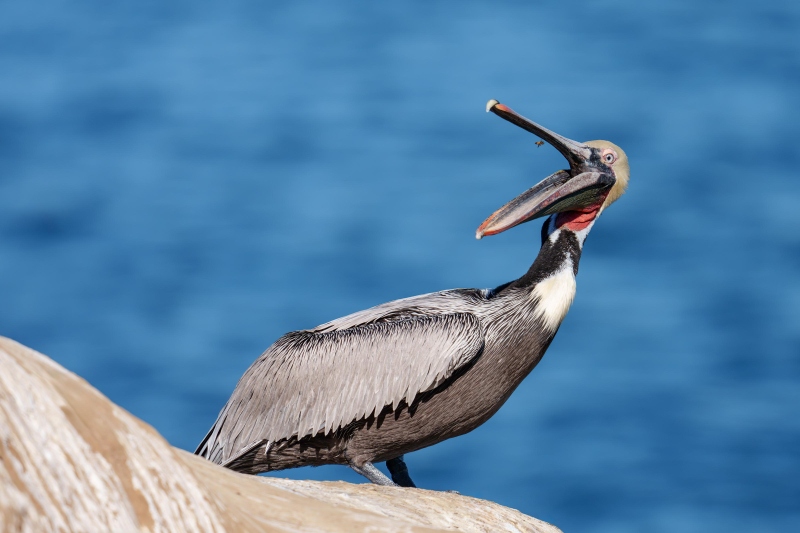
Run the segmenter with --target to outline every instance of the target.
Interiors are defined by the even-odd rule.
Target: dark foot
[[[406,465],[403,459],[403,455],[386,461],[387,467],[391,475],[393,482],[402,487],[417,487],[411,479]]]
[[[351,463],[350,466],[353,470],[367,478],[370,481],[375,484],[386,486],[397,486],[397,484],[390,479],[373,465],[372,463],[368,462],[363,465],[364,466],[359,467]]]

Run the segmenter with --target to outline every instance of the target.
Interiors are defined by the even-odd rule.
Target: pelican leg
[[[371,462],[366,462],[363,466],[359,467],[351,463],[350,466],[353,470],[365,477],[370,481],[375,484],[386,486],[399,486],[378,469]]]
[[[386,461],[387,467],[391,475],[393,481],[398,485],[402,487],[416,487],[409,474],[408,469],[401,454],[401,456]]]

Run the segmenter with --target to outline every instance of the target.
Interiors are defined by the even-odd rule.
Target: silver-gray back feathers
[[[467,311],[470,299],[479,298],[478,292],[445,291],[396,301],[344,317],[311,330],[290,333],[281,338],[259,357],[241,378],[234,392],[198,451],[202,455],[219,464],[226,463],[259,442],[275,442],[293,437],[302,437],[335,431],[351,423],[379,413],[386,406],[396,407],[403,401],[410,404],[418,394],[435,388],[478,355],[484,347],[484,330],[478,318]]]

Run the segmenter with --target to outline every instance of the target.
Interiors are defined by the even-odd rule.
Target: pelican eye
[[[603,156],[603,159],[605,163],[610,164],[614,163],[616,159],[616,157],[614,153],[609,151],[610,152],[606,152]]]

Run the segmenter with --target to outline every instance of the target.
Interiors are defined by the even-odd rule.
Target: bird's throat
[[[574,232],[578,232],[588,227],[598,216],[603,203],[600,203],[596,205],[560,213],[556,216],[555,225],[558,228],[565,228]]]

